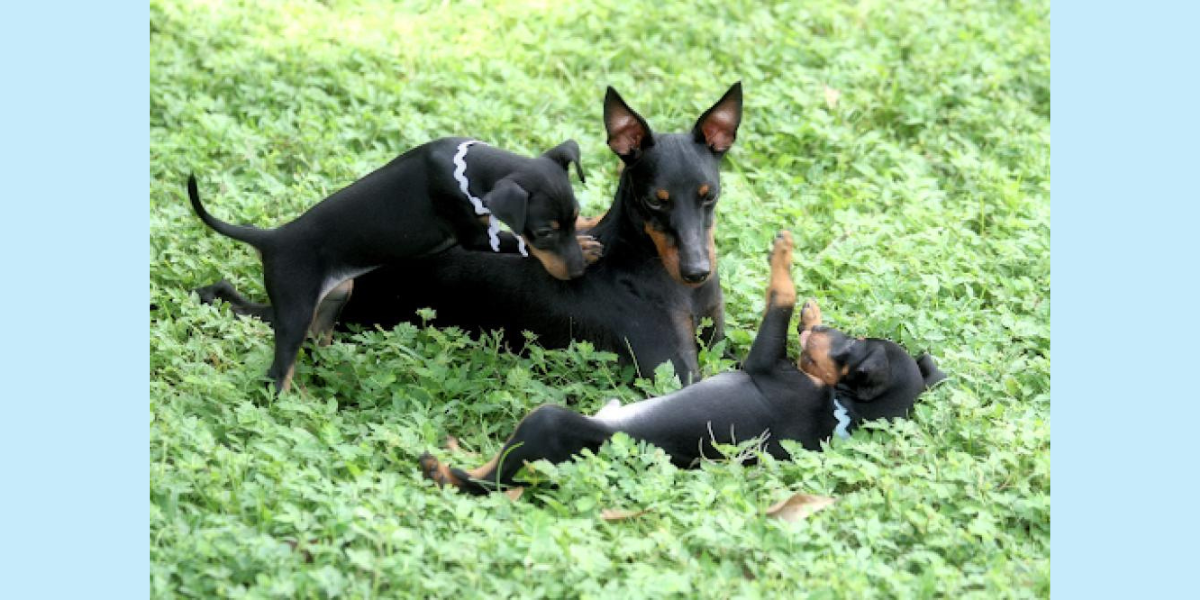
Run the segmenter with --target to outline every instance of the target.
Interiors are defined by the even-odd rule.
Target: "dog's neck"
[[[466,157],[471,146],[483,143],[476,140],[468,140],[461,143],[452,159],[452,175],[457,184],[462,195],[472,206],[477,216],[488,216],[488,222],[487,234],[490,246],[494,252],[499,252],[499,244],[500,222],[483,203],[482,199],[472,194],[469,180],[466,174],[467,167]],[[517,234],[518,250],[522,256],[529,257],[522,237]],[[486,182],[482,187],[486,189],[490,188],[495,182]]]
[[[848,438],[850,434],[849,429],[852,423],[852,419],[848,410],[844,404],[839,400],[835,391],[832,391],[830,398],[832,406],[832,414],[837,423],[833,432],[833,435],[840,438]]]
[[[589,233],[605,246],[605,259],[621,257],[628,257],[642,260],[652,257],[657,257],[657,252],[653,243],[644,230],[644,220],[638,211],[631,181],[630,169],[626,168],[621,174],[613,202],[609,210]]]

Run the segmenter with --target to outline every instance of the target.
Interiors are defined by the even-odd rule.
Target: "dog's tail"
[[[932,388],[938,383],[947,378],[947,375],[938,368],[933,358],[927,353],[920,356],[917,360],[918,366],[923,378],[926,388]]]
[[[187,186],[191,204],[198,217],[210,228],[228,237],[245,242],[260,249],[267,243],[270,231],[247,226],[234,225],[220,220],[211,215],[204,207],[200,200],[196,179],[193,175],[189,175]]]

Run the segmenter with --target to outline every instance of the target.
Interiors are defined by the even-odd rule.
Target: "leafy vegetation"
[[[1049,591],[1050,493],[1049,2],[904,1],[841,3],[554,3],[171,2],[151,0],[151,246],[150,483],[151,586],[156,596],[573,596],[952,597],[1047,596]],[[613,195],[618,161],[606,149],[600,114],[604,85],[611,84],[660,131],[681,130],[739,78],[746,87],[746,113],[737,144],[727,157],[717,236],[728,318],[729,345],[704,355],[708,373],[732,368],[720,351],[743,355],[758,326],[770,239],[782,227],[795,233],[799,292],[818,299],[829,322],[852,333],[897,339],[913,352],[930,350],[952,379],[924,397],[910,421],[869,426],[821,453],[796,452],[793,461],[713,461],[694,471],[675,470],[660,452],[619,436],[593,456],[558,466],[537,464],[522,498],[471,498],[438,489],[420,478],[415,458],[426,449],[469,467],[494,452],[522,415],[544,402],[595,411],[610,397],[634,400],[677,387],[664,369],[641,380],[587,345],[515,356],[492,339],[412,326],[340,335],[329,348],[306,348],[296,368],[300,391],[272,400],[262,378],[272,353],[270,327],[200,304],[187,290],[225,276],[253,297],[265,297],[254,251],[205,230],[184,201],[184,180],[195,171],[211,211],[231,220],[273,227],[415,144],[443,135],[468,134],[516,151],[535,153],[571,137],[580,142],[590,183],[576,186],[587,213],[603,211]],[[796,523],[765,517],[766,509],[796,493],[836,497],[837,503]],[[462,448],[440,451],[451,434]]]

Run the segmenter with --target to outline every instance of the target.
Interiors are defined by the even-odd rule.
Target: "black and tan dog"
[[[575,224],[580,209],[567,176],[569,164],[574,163],[582,181],[579,147],[570,140],[535,158],[524,157],[465,138],[444,138],[413,148],[381,168],[323,200],[292,222],[271,230],[227,224],[211,216],[201,204],[194,176],[187,183],[192,206],[202,221],[220,234],[251,244],[262,254],[265,285],[272,304],[258,311],[274,324],[276,356],[268,374],[279,391],[288,389],[297,353],[309,328],[326,342],[341,309],[350,298],[355,278],[403,259],[439,252],[456,243],[473,250],[525,251],[525,245],[546,271],[562,281],[584,274],[585,259],[581,246],[596,252],[594,241],[575,239]],[[497,218],[518,234],[517,238],[500,231]]]
[[[603,259],[587,267],[587,276],[566,282],[548,278],[537,267],[513,254],[471,252],[458,248],[380,269],[356,279],[354,294],[341,313],[340,324],[390,327],[402,321],[416,322],[416,309],[430,306],[436,310],[435,326],[456,326],[471,331],[503,330],[507,344],[518,349],[526,342],[524,331],[533,332],[543,347],[562,348],[579,339],[591,342],[597,349],[614,352],[647,374],[669,360],[685,385],[699,377],[697,331],[702,319],[710,319],[713,327],[699,333],[708,344],[723,338],[723,300],[718,276],[714,240],[715,207],[721,192],[719,162],[735,141],[742,114],[742,85],[735,84],[684,133],[658,134],[610,87],[604,101],[604,120],[610,148],[624,163],[614,201],[606,215],[585,232],[603,245]],[[248,301],[224,282],[199,290],[204,300],[229,300],[235,313],[270,318],[269,306]]]
[[[542,406],[525,417],[497,455],[485,465],[469,471],[446,466],[427,453],[419,459],[424,474],[441,485],[452,485],[472,493],[485,493],[513,483],[513,476],[528,462],[544,459],[562,463],[585,449],[595,450],[617,431],[651,443],[668,453],[676,466],[690,467],[703,457],[720,456],[712,444],[733,444],[755,438],[763,439],[765,450],[779,459],[788,456],[779,441],[793,439],[809,450],[819,450],[821,442],[835,435],[845,436],[863,420],[906,416],[920,393],[944,377],[928,354],[915,359],[892,341],[851,337],[821,325],[821,313],[811,300],[802,309],[799,331],[802,350],[798,364],[786,358],[787,329],[797,300],[791,277],[792,239],[785,231],[777,237],[770,259],[771,269],[766,312],[757,337],[740,371],[720,374],[669,395],[622,406],[615,400],[591,417],[556,406]]]

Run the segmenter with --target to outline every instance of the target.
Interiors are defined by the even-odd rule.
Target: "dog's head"
[[[906,414],[921,392],[945,378],[927,353],[915,359],[896,343],[888,340],[872,338],[853,338],[835,329],[819,325],[806,328],[800,327],[801,358],[798,365],[804,372],[821,381],[824,385],[837,388],[837,397],[870,404],[859,404],[860,412],[869,413],[869,418],[900,417]]]
[[[528,167],[516,172],[497,183],[483,200],[494,215],[524,239],[532,255],[539,260],[547,272],[561,280],[572,279],[583,275],[586,265],[575,234],[575,222],[580,209],[569,180],[569,166],[574,163],[580,181],[584,181],[579,148],[575,140],[568,140],[531,161]]]
[[[716,267],[713,233],[713,212],[721,190],[718,166],[722,156],[734,143],[742,114],[742,91],[740,82],[731,87],[718,102],[701,115],[690,133],[655,135],[641,116],[627,105],[613,88],[608,88],[604,105],[604,119],[610,148],[624,161],[620,192],[628,199],[634,220],[651,239],[669,274],[682,284],[697,286],[707,281]]]

